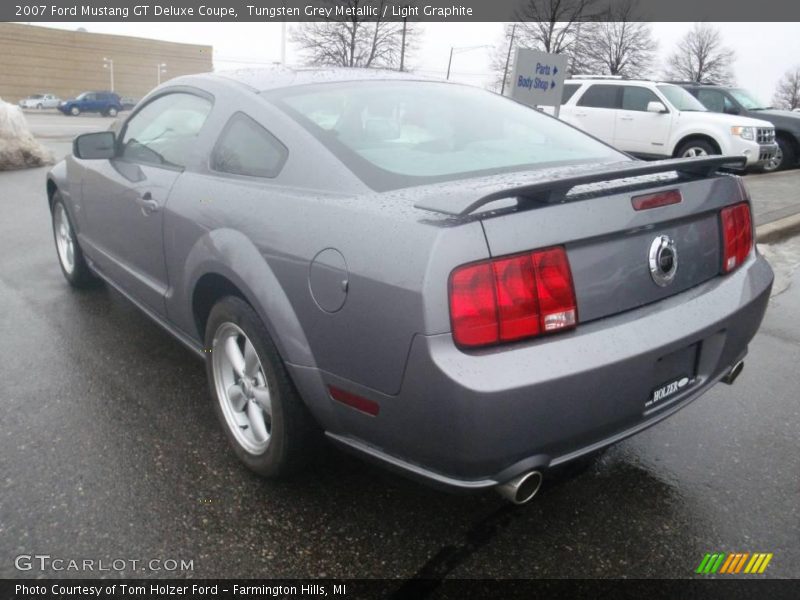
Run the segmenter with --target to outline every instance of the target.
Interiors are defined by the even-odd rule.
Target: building
[[[33,93],[53,93],[65,100],[87,90],[113,90],[121,96],[139,99],[156,86],[160,77],[162,81],[181,75],[212,71],[212,47],[205,45],[182,44],[144,38],[73,31],[20,24],[0,22],[0,98],[13,103]],[[113,87],[111,69],[113,60]]]

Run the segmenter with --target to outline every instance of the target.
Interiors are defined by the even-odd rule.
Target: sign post
[[[567,65],[567,57],[562,54],[552,54],[529,49],[517,48],[516,51],[510,89],[510,96],[520,102],[533,107],[542,106],[554,106],[555,117],[558,117]]]

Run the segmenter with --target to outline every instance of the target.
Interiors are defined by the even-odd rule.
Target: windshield
[[[487,174],[578,163],[626,160],[626,156],[556,119],[503,97],[477,88],[434,82],[354,82],[297,87],[265,94],[315,136],[369,186],[377,190],[397,189],[414,185]]]
[[[766,104],[762,102],[748,91],[743,89],[730,89],[729,92],[740,105],[748,110],[763,110],[769,107]]]
[[[657,86],[660,91],[664,94],[669,102],[679,111],[707,111],[704,105],[688,92],[684,89],[678,86],[672,85],[662,85]]]
[[[30,96],[29,95],[29,99],[40,99],[44,97],[42,94],[34,94]]]
[[[91,92],[84,92],[77,96],[76,100],[82,100],[86,98],[90,93]]]

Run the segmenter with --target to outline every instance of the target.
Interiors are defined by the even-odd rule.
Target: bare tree
[[[597,21],[584,23],[576,40],[573,54],[577,68],[578,64],[591,73],[623,76],[628,77],[641,77],[647,74],[652,65],[658,44],[653,37],[650,24],[636,20],[638,4],[638,0],[620,0],[610,4]]]
[[[556,54],[570,54],[570,71],[575,62],[572,58],[572,54],[578,47],[577,41],[582,25],[582,21],[597,15],[595,8],[599,0],[526,0],[518,12],[518,23],[504,25],[504,38],[497,46],[492,59],[492,68],[497,74],[497,86],[499,90],[502,85],[506,62],[509,50],[518,47],[538,50]]]
[[[328,21],[300,23],[292,32],[290,38],[301,54],[305,64],[333,66],[375,68],[396,68],[407,61],[409,50],[413,49],[417,31],[413,24],[403,21],[395,22],[382,20],[383,10],[387,0],[324,0],[336,10],[337,6],[345,9],[348,16],[334,16]],[[358,14],[368,6],[377,7],[377,17],[365,17]]]
[[[724,46],[719,30],[705,23],[696,23],[692,29],[683,36],[673,53],[668,58],[665,73],[667,78],[699,82],[705,81],[720,84],[731,84],[735,81],[731,69],[735,56],[735,51]]]
[[[800,107],[800,65],[798,65],[787,71],[779,82],[773,98],[773,103],[775,107],[790,110]]]

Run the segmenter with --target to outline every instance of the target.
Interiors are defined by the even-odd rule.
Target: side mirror
[[[650,101],[647,105],[647,112],[658,113],[668,113],[668,111],[663,103],[658,101]]]
[[[81,135],[75,138],[73,142],[73,153],[75,157],[82,159],[112,159],[116,154],[116,140],[114,132],[106,131],[107,132],[90,133]]]

